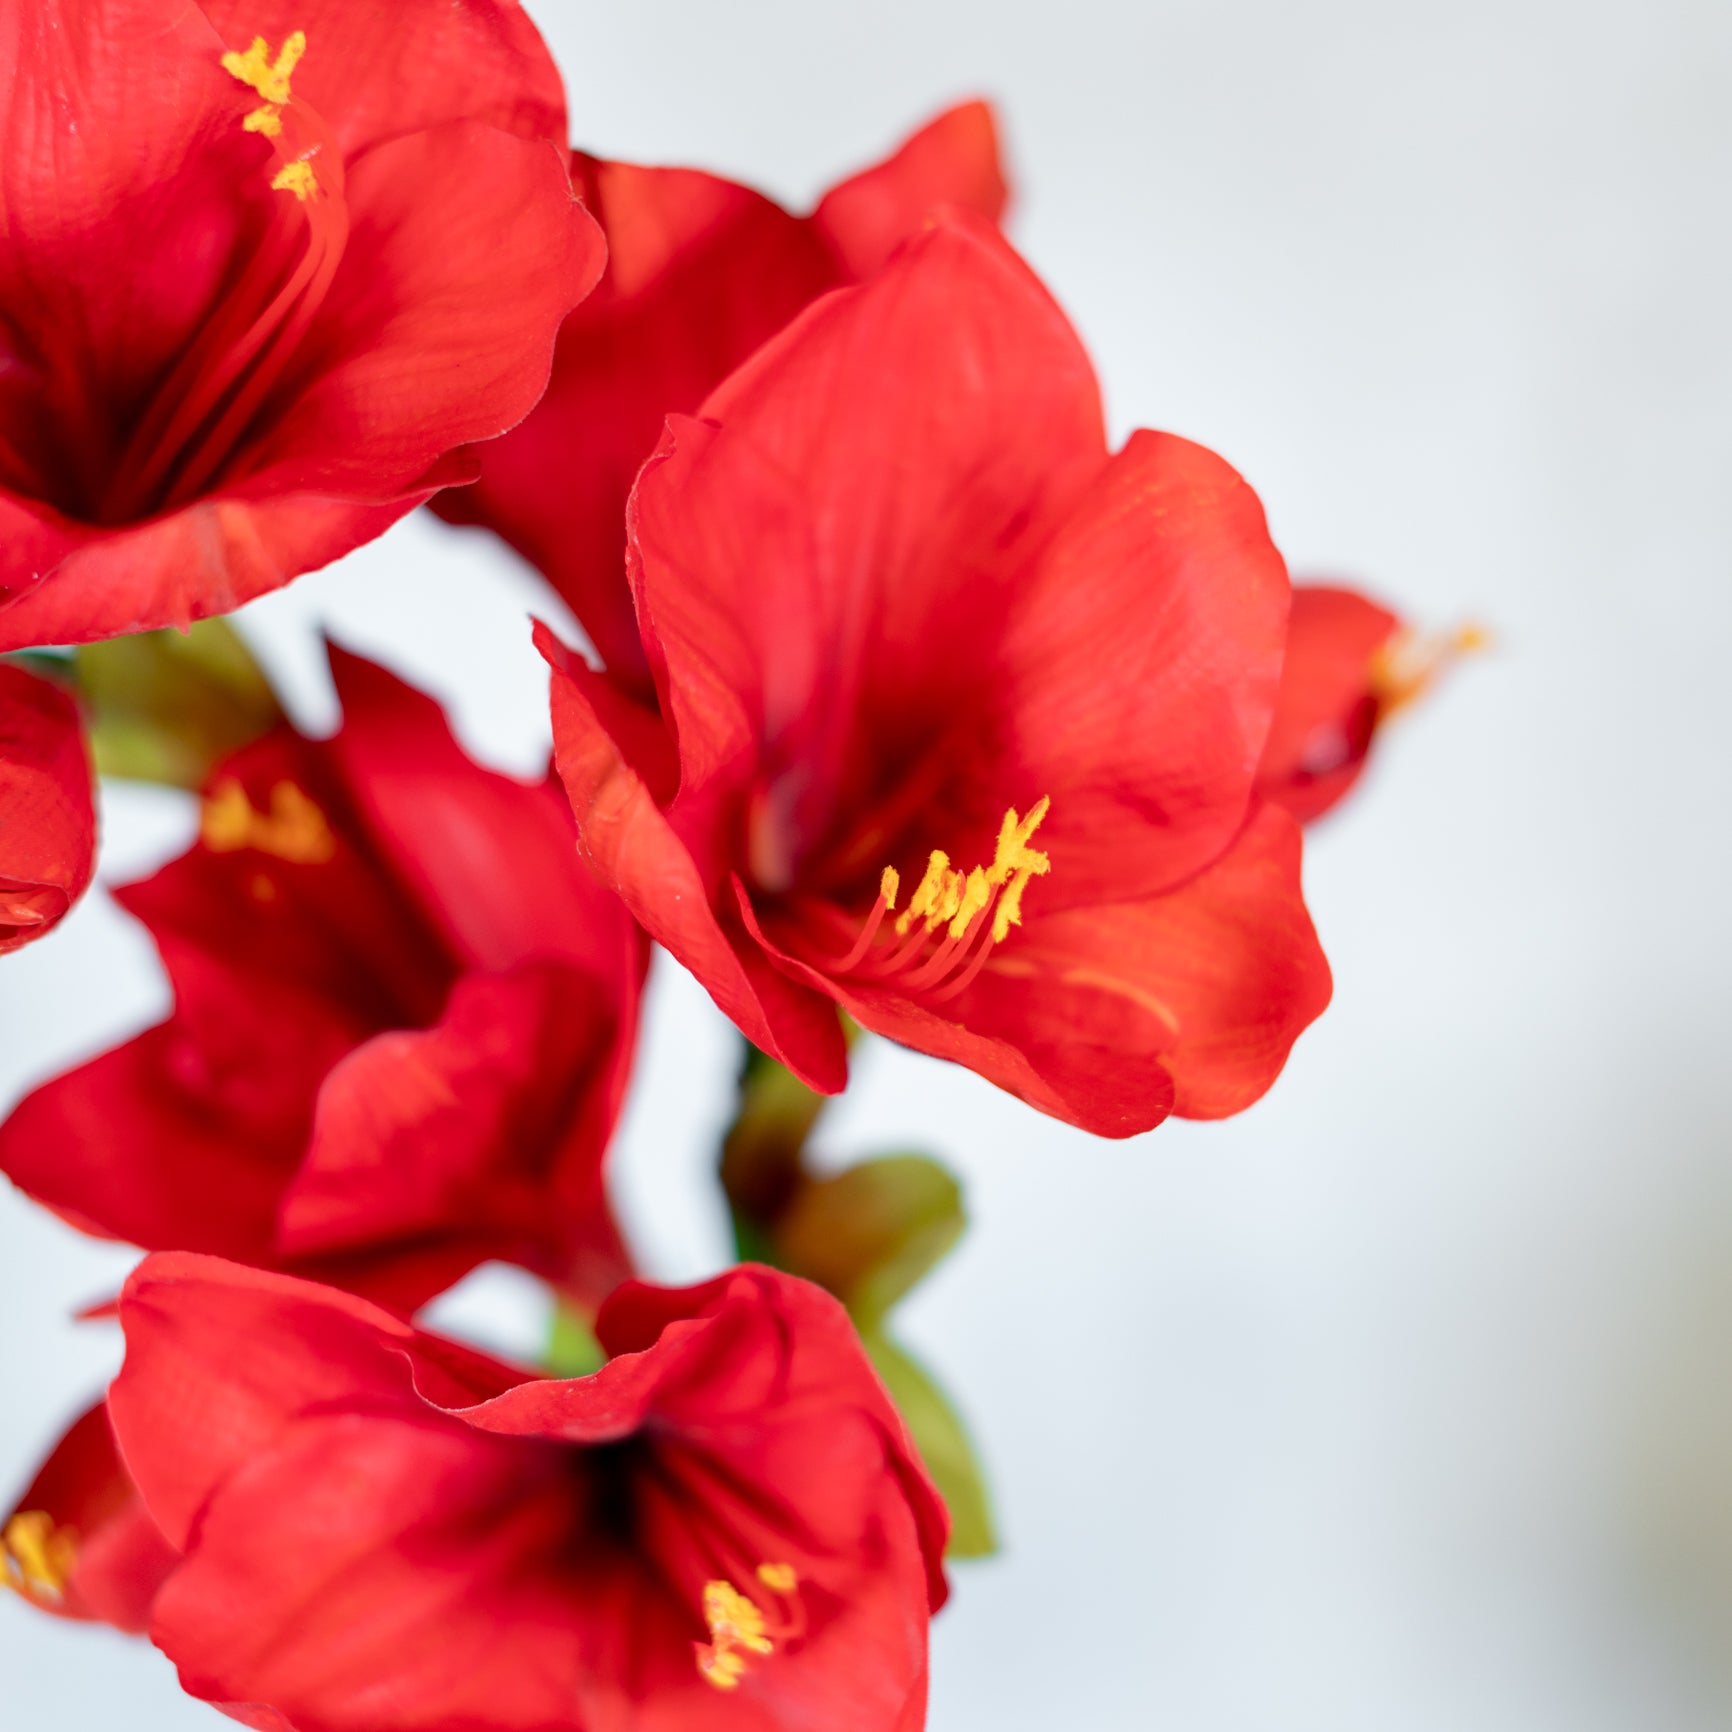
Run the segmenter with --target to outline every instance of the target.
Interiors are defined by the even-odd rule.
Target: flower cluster
[[[1167,432],[1108,445],[1093,367],[1063,312],[997,227],[1007,198],[991,111],[964,103],[798,216],[719,177],[570,154],[559,74],[518,0],[35,0],[0,27],[0,715],[0,953],[48,934],[92,881],[93,770],[180,785],[199,800],[192,847],[115,900],[150,933],[174,994],[167,1019],[34,1089],[0,1123],[0,1172],[71,1226],[147,1252],[115,1302],[126,1362],[0,1522],[0,1583],[48,1613],[149,1633],[192,1695],[269,1732],[915,1731],[925,1720],[929,1618],[945,1601],[944,1557],[990,1550],[993,1520],[965,1428],[886,1318],[963,1227],[958,1187],[929,1157],[899,1154],[820,1174],[807,1143],[866,1033],[963,1066],[1037,1110],[1104,1137],[1241,1111],[1268,1090],[1332,988],[1301,890],[1301,832],[1355,782],[1377,730],[1463,643],[1425,644],[1352,590],[1292,586],[1254,491],[1220,456]],[[342,725],[325,739],[297,727],[223,614],[370,539],[420,503],[510,543],[572,608],[587,644],[534,628],[551,679],[548,773],[526,782],[473,763],[433,701],[380,666],[330,647]],[[739,1109],[719,1159],[742,1262],[686,1290],[641,1280],[606,1186],[653,945],[685,965],[745,1038]],[[421,1308],[485,1261],[529,1270],[557,1299],[546,1363],[513,1366],[418,1326]]]

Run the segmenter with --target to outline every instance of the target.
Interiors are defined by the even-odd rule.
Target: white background
[[[1395,731],[1355,805],[1313,837],[1307,888],[1337,975],[1336,1002],[1266,1103],[1227,1126],[1171,1125],[1126,1146],[1093,1142],[938,1064],[875,1047],[826,1138],[837,1155],[924,1144],[966,1173],[975,1226],[964,1247],[905,1313],[906,1332],[961,1397],[991,1461],[1008,1545],[1000,1561],[966,1568],[934,1634],[938,1732],[1434,1732],[1704,1732],[1732,1720],[1732,912],[1728,670],[1732,522],[1731,8],[1721,0],[1309,0],[875,0],[634,0],[627,6],[545,0],[537,9],[569,78],[576,141],[603,154],[707,165],[803,203],[953,96],[984,90],[1003,104],[1021,194],[1012,230],[1093,345],[1116,427],[1165,426],[1217,446],[1259,487],[1294,569],[1358,578],[1422,621],[1488,620],[1501,646]],[[523,620],[540,591],[487,543],[423,520],[248,611],[246,624],[315,723],[330,719],[311,636],[319,622],[439,691],[480,756],[526,770],[544,748],[543,676]],[[618,1190],[650,1269],[680,1279],[715,1267],[725,1245],[707,1174],[735,1047],[698,989],[664,965],[618,1167]],[[0,1480],[17,1481],[114,1359],[108,1332],[65,1321],[127,1264],[0,1196]],[[165,992],[143,937],[97,895],[52,939],[0,964],[0,1099],[161,1014]],[[0,1603],[0,1699],[5,1727],[154,1732],[216,1724],[148,1647],[52,1622]],[[106,876],[117,882],[176,847],[190,826],[175,796],[123,789],[108,800]],[[453,1309],[505,1343],[533,1336],[528,1295],[484,1278]]]

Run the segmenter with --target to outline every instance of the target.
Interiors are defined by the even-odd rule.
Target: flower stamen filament
[[[850,951],[829,967],[835,974],[859,974],[871,980],[886,980],[911,968],[902,984],[910,991],[930,992],[940,1002],[956,995],[977,976],[994,946],[1003,942],[1012,927],[1022,925],[1022,901],[1029,881],[1050,872],[1050,856],[1029,844],[1050,809],[1050,797],[1043,797],[1022,817],[1013,806],[1003,818],[991,864],[964,872],[952,868],[948,853],[937,848],[930,853],[925,871],[906,907],[893,923],[893,941],[874,950],[887,913],[894,911],[901,878],[894,866],[883,869],[879,895]],[[942,927],[943,935],[927,955],[928,944]]]

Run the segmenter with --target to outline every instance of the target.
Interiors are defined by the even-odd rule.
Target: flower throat
[[[113,524],[127,522],[184,505],[209,487],[291,360],[326,297],[347,243],[349,225],[340,152],[321,117],[291,94],[291,76],[308,49],[305,32],[294,31],[273,58],[264,38],[256,38],[244,54],[230,51],[221,56],[222,69],[264,101],[242,116],[241,129],[270,141],[275,169],[268,186],[281,198],[238,283],[224,293],[215,315],[186,348],[128,440],[104,499],[102,517]]]
[[[992,864],[964,873],[953,868],[945,850],[932,850],[925,872],[904,911],[895,920],[889,942],[876,944],[886,916],[895,910],[901,876],[893,865],[883,868],[879,896],[852,950],[833,966],[833,972],[881,981],[894,977],[903,989],[928,992],[935,1003],[957,996],[975,979],[992,951],[1022,919],[1022,899],[1030,881],[1051,871],[1050,856],[1028,845],[1050,809],[1050,797],[1042,797],[1024,818],[1012,806],[1001,823]],[[928,953],[928,945],[942,926],[944,935]]]

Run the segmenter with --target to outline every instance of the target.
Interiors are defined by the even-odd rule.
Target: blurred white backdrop
[[[964,1567],[935,1631],[936,1732],[1131,1732],[1162,1723],[1195,1732],[1708,1732],[1732,1721],[1732,841],[1725,754],[1732,743],[1732,234],[1732,10],[1721,0],[1458,0],[1446,9],[1374,0],[881,0],[869,7],[816,0],[531,0],[569,79],[575,140],[598,153],[719,169],[800,205],[955,96],[984,91],[1002,105],[1020,195],[1011,230],[1091,342],[1118,432],[1149,423],[1216,445],[1253,480],[1295,570],[1358,579],[1422,621],[1488,620],[1500,646],[1394,731],[1355,803],[1312,838],[1306,880],[1338,992],[1270,1098],[1240,1120],[1107,1145],[1040,1118],[965,1074],[876,1044],[824,1137],[838,1155],[926,1145],[967,1175],[974,1230],[904,1315],[905,1332],[964,1403],[992,1470],[1007,1547],[998,1561]],[[524,622],[542,590],[489,542],[416,518],[353,558],[247,610],[243,623],[313,723],[332,716],[313,635],[321,624],[438,692],[478,756],[525,771],[545,752],[544,679]],[[717,1266],[726,1243],[707,1175],[736,1048],[693,983],[662,964],[616,1187],[649,1269],[682,1280]],[[117,1358],[110,1332],[66,1319],[119,1280],[130,1255],[79,1240],[11,1194],[0,1196],[0,1500]],[[144,937],[97,894],[51,939],[0,964],[0,1101],[160,1015],[166,993]],[[150,1648],[44,1619],[0,1602],[4,1724],[80,1732],[215,1727]],[[104,878],[120,882],[182,845],[192,821],[175,795],[120,788],[107,796]],[[510,1279],[481,1277],[445,1313],[504,1345],[534,1340],[533,1304]]]

